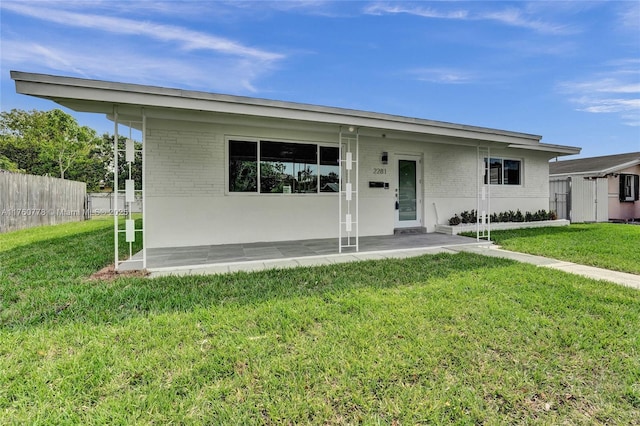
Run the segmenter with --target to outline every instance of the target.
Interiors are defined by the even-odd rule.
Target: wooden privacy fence
[[[86,207],[86,183],[43,176],[38,176],[0,171],[0,233],[44,225],[50,225],[83,220],[87,217],[88,211]]]

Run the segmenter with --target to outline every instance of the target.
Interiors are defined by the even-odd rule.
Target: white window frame
[[[524,185],[524,160],[521,158],[506,157],[492,156],[489,158],[485,157],[483,161],[487,162],[486,172],[489,175],[485,175],[483,179],[486,180],[486,184],[489,184],[493,186],[520,187]],[[505,172],[504,161],[516,161],[520,163],[519,172],[519,184],[509,184],[505,183]],[[501,182],[499,183],[491,183],[491,179],[490,175],[491,171],[491,159],[500,160],[502,165],[501,167],[502,171]]]
[[[329,147],[339,149],[339,143],[322,142],[303,140],[295,140],[264,137],[266,138],[228,135],[225,138],[225,146],[224,183],[225,187],[224,191],[225,195],[234,196],[272,196],[270,197],[284,196],[288,197],[297,196],[307,197],[312,196],[330,196],[338,194],[340,192],[320,192],[320,147]],[[260,177],[261,154],[260,149],[261,142],[276,142],[302,144],[315,145],[318,150],[318,157],[317,161],[318,173],[318,185],[317,192],[313,193],[265,193],[261,192]],[[230,149],[229,147],[230,141],[254,142],[257,143],[257,190],[254,192],[237,192],[229,190],[229,165]]]
[[[630,174],[624,173],[626,174],[620,174],[620,179],[624,179],[623,187],[624,189],[624,197],[620,197],[621,201],[628,202],[633,202],[637,201],[635,197],[636,190],[635,186],[636,178],[634,174]],[[627,195],[627,190],[629,191],[629,195]]]

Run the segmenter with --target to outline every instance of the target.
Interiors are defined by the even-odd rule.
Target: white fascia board
[[[539,144],[532,146],[531,145],[513,144],[509,145],[508,148],[523,149],[547,152],[552,154],[561,155],[575,155],[580,153],[582,148],[578,147],[560,145],[548,144],[539,143]]]
[[[635,166],[640,164],[640,159],[636,160],[635,160],[612,167],[601,171],[602,174],[604,175],[617,172],[624,169]]]
[[[524,149],[534,149],[539,143],[541,136],[495,129],[450,123],[371,112],[288,102],[209,93],[123,83],[119,83],[12,71],[10,76],[16,81],[16,92],[23,94],[50,99],[62,104],[75,105],[85,105],[91,113],[102,108],[109,109],[113,105],[125,104],[138,106],[201,111],[294,120],[405,132],[453,137],[482,141],[515,144]],[[101,105],[89,106],[93,102]]]
[[[602,173],[597,171],[590,171],[586,172],[565,173],[549,174],[550,179],[551,178],[578,177],[602,177]]]

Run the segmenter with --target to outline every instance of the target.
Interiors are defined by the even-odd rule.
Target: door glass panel
[[[416,161],[406,160],[399,160],[399,220],[404,221],[413,220],[417,220],[416,173]]]

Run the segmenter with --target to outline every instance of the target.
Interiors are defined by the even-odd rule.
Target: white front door
[[[397,155],[396,160],[397,172],[395,194],[396,201],[395,228],[419,227],[422,226],[422,181],[421,160],[421,156],[403,155]]]

